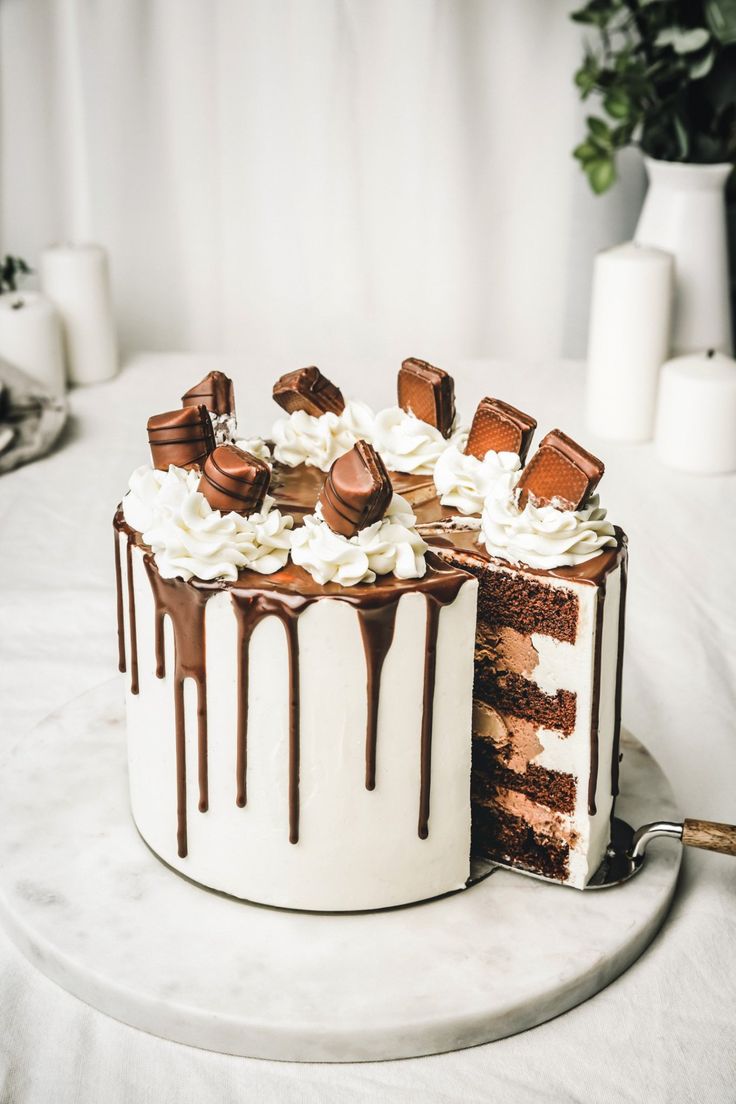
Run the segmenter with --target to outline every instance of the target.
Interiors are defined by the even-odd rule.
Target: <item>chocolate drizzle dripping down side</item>
[[[246,774],[247,754],[248,675],[249,647],[253,632],[260,621],[269,616],[276,616],[282,623],[286,632],[289,672],[289,842],[297,844],[299,836],[300,701],[298,626],[298,617],[305,608],[318,599],[285,592],[236,589],[231,592],[238,624],[239,636],[238,651],[239,683],[236,771],[237,790],[236,803],[241,807],[246,804],[247,796]]]
[[[179,857],[185,857],[187,853],[186,769],[185,734],[184,685],[186,678],[193,678],[197,691],[199,812],[206,812],[208,808],[208,772],[205,627],[206,603],[218,590],[193,587],[180,579],[162,579],[150,554],[144,554],[144,561],[154,597],[156,622],[156,645],[157,677],[163,677],[164,666],[163,643],[163,616],[168,615],[173,625],[175,654],[174,686],[177,775],[177,839]]]
[[[124,606],[120,544],[120,534],[126,534],[126,584],[128,595],[128,610],[130,641],[130,671],[131,677],[130,690],[136,696],[139,692],[136,615],[135,599],[133,582],[132,548],[135,541],[135,532],[126,524],[121,508],[116,511],[113,521],[115,544],[116,600],[119,660],[119,670],[123,673],[127,671],[125,645]]]
[[[623,663],[625,634],[625,616],[627,585],[627,556],[625,551],[621,561],[617,654],[617,660],[613,744],[611,769],[612,787],[612,794],[615,798],[619,791],[620,751],[620,742],[622,710]]]
[[[606,579],[598,584],[596,599],[596,615],[594,655],[593,689],[590,726],[590,767],[588,793],[588,814],[593,817],[597,811],[596,801],[599,761],[599,724],[602,666],[603,623],[606,592]]]
[[[137,695],[139,691],[136,613],[133,577],[132,550],[133,546],[131,536],[128,535],[126,546],[126,559],[130,638],[131,693]]]
[[[420,799],[418,830],[419,838],[427,839],[429,832],[432,741],[437,640],[441,605],[433,595],[425,594],[427,611],[423,698],[423,708],[421,736]]]
[[[399,598],[374,608],[357,609],[366,662],[366,683],[367,705],[365,788],[370,791],[375,789],[378,710],[381,674],[384,662],[393,641]]]

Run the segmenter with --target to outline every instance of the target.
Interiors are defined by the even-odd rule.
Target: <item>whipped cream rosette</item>
[[[458,510],[463,515],[481,514],[486,498],[492,493],[501,496],[511,494],[520,473],[521,463],[518,453],[488,451],[482,459],[463,451],[455,444],[450,444],[438,458],[434,471],[434,480],[442,505]]]
[[[274,459],[290,468],[305,464],[327,472],[335,460],[350,450],[359,439],[372,441],[374,414],[366,404],[348,401],[340,414],[329,411],[317,416],[300,408],[274,422],[271,433]]]
[[[160,576],[170,578],[235,581],[241,568],[248,568],[261,574],[269,574],[283,567],[288,558],[293,520],[273,507],[273,499],[267,495],[260,510],[246,516],[233,512],[224,514],[212,509],[204,495],[197,490],[200,479],[200,471],[187,471],[172,466],[165,472],[142,466],[131,475],[128,492],[123,500],[123,515],[127,524],[141,533],[143,541],[151,548]]]

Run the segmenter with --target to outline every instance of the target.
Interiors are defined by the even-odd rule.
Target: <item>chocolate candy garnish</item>
[[[571,510],[580,509],[596,487],[604,472],[604,464],[556,428],[544,437],[537,451],[522,472],[518,485],[521,490],[519,505],[523,508],[529,499],[535,506],[552,505],[560,509]]]
[[[182,397],[182,406],[187,407],[203,405],[212,413],[218,415],[235,415],[234,389],[232,380],[221,371],[211,371],[202,380],[187,391]]]
[[[273,399],[288,413],[301,410],[317,418],[328,411],[340,415],[346,406],[341,392],[331,381],[324,377],[317,367],[312,366],[284,374],[273,386]]]
[[[485,397],[480,402],[476,410],[471,427],[465,452],[482,460],[488,451],[518,453],[523,464],[537,424],[532,417],[501,401],[490,397]]]
[[[233,445],[225,444],[216,448],[206,459],[198,488],[212,507],[226,513],[233,511],[243,514],[258,512],[263,504],[270,482],[270,470],[265,462]]]
[[[211,419],[206,406],[198,405],[159,414],[149,418],[147,425],[149,441],[154,467],[166,471],[171,464],[183,468],[202,466],[207,456],[215,447],[214,433]]]
[[[398,375],[398,404],[404,410],[413,414],[419,419],[437,428],[444,437],[449,437],[455,418],[454,383],[452,377],[445,371],[417,358],[409,358],[403,362]]]
[[[323,518],[333,531],[349,538],[384,516],[393,496],[392,484],[381,457],[370,444],[360,439],[353,448],[335,461],[330,470],[319,497]]]

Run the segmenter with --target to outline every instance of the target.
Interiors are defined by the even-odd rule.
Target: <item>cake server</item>
[[[686,819],[682,822],[660,821],[645,824],[635,831],[628,823],[615,817],[612,822],[611,841],[603,861],[585,888],[590,889],[606,888],[623,883],[636,874],[644,865],[648,846],[653,840],[663,837],[677,839],[684,845],[736,856],[736,826],[694,819]]]

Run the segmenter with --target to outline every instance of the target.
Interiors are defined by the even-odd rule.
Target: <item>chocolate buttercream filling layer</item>
[[[206,602],[216,594],[229,590],[238,627],[238,686],[235,799],[241,808],[247,800],[248,665],[250,640],[258,623],[271,615],[282,621],[286,636],[289,671],[289,841],[296,844],[299,839],[300,698],[298,621],[302,613],[318,600],[331,599],[349,603],[358,614],[366,661],[367,710],[365,744],[365,786],[371,791],[376,785],[377,729],[381,671],[392,642],[398,603],[404,593],[423,593],[427,604],[422,718],[420,738],[420,790],[418,828],[420,839],[429,836],[431,763],[436,653],[441,608],[454,602],[468,575],[428,553],[426,575],[421,579],[400,580],[393,576],[380,577],[375,583],[346,588],[331,583],[321,587],[301,568],[292,564],[269,576],[244,571],[234,584],[162,579],[151,553],[117,511],[114,522],[116,534],[126,533],[129,558],[135,544],[142,549],[155,606],[156,676],[162,679],[166,669],[162,620],[167,614],[173,624],[175,652],[174,661],[175,729],[177,774],[177,837],[179,857],[187,856],[186,765],[183,686],[185,678],[193,678],[197,688],[199,811],[208,811],[206,650],[205,617]],[[122,580],[118,575],[118,632],[124,642]],[[131,571],[128,581],[131,637],[135,635],[134,594]],[[131,655],[137,651],[131,638]]]

